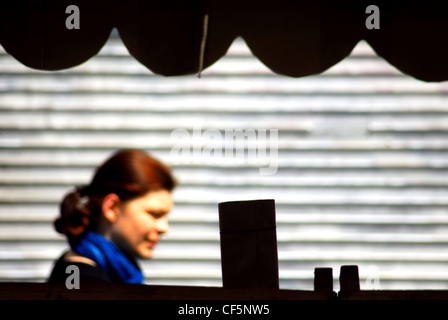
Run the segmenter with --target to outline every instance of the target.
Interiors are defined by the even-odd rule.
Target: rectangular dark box
[[[278,262],[275,211],[275,201],[270,199],[264,199],[262,200],[236,201],[219,203],[219,221],[221,245],[221,250],[223,286],[226,288],[260,288],[279,289]]]

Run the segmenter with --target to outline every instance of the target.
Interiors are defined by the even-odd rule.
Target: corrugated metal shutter
[[[314,267],[333,267],[336,280],[341,264],[359,264],[363,289],[366,281],[378,274],[381,288],[448,288],[448,121],[448,83],[423,83],[400,73],[380,58],[363,42],[357,46],[351,56],[321,75],[297,79],[275,75],[251,55],[242,40],[235,41],[227,56],[203,73],[202,80],[193,76],[166,78],[153,75],[130,56],[115,33],[99,55],[77,68],[59,72],[39,72],[24,67],[2,51],[0,55],[0,280],[42,281],[47,277],[52,263],[66,247],[65,240],[52,229],[52,220],[57,215],[59,199],[74,185],[87,182],[96,166],[118,148],[135,147],[146,149],[172,165],[181,185],[175,192],[176,205],[171,215],[171,230],[159,247],[153,260],[142,262],[150,284],[221,285],[217,202],[230,200],[270,198],[276,199],[281,288],[311,289]],[[192,147],[202,143],[197,134],[201,133],[203,143],[209,143],[202,135],[206,129],[217,129],[226,145],[225,129],[253,129],[257,134],[263,130],[278,129],[278,172],[274,175],[260,175],[259,164],[249,163],[248,157],[223,159],[186,158],[182,164],[170,154],[171,148],[180,142],[169,135],[178,128],[188,129]]]

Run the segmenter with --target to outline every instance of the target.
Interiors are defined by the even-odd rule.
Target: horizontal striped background
[[[53,230],[52,221],[58,213],[58,204],[62,197],[74,185],[88,182],[95,167],[118,148],[144,148],[171,165],[180,183],[174,194],[176,204],[170,216],[171,229],[157,249],[154,259],[141,262],[149,284],[222,285],[221,278],[217,204],[222,201],[270,198],[276,201],[280,281],[281,288],[312,289],[314,267],[333,267],[336,280],[341,265],[356,264],[360,266],[361,288],[368,288],[371,278],[379,279],[381,289],[448,289],[448,83],[425,83],[400,73],[375,54],[365,42],[359,43],[350,56],[321,75],[295,79],[274,74],[252,55],[242,39],[236,40],[225,57],[203,72],[202,76],[162,77],[153,74],[131,57],[115,32],[98,55],[82,65],[72,69],[58,72],[44,72],[28,69],[0,50],[0,281],[45,281],[54,260],[66,249],[65,239]],[[212,144],[203,134],[209,128],[222,136],[217,145],[233,147],[225,136],[225,129],[253,129],[259,140],[249,139],[242,157],[206,156],[204,149]],[[278,169],[275,175],[260,175],[260,163],[249,161],[249,148],[275,141],[268,133],[278,129]],[[191,147],[191,157],[180,158],[171,152],[173,146]],[[180,140],[171,135],[174,129],[186,129],[189,135]],[[273,150],[268,150],[266,162],[275,160]],[[257,135],[263,130],[267,130],[266,140]]]

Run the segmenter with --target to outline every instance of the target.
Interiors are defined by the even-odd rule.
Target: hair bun
[[[54,225],[57,232],[64,234],[68,237],[78,237],[83,234],[90,223],[90,213],[87,207],[85,202],[86,200],[77,189],[77,190],[66,195],[63,200],[60,206],[60,216],[54,221]]]

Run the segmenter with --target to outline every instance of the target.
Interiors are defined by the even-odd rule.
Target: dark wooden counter
[[[92,299],[105,300],[221,300],[323,300],[336,298],[336,293],[332,292],[324,292],[293,290],[253,289],[233,289],[218,287],[178,286],[148,285],[116,284],[82,284],[80,289],[76,289],[68,290],[64,284],[32,283],[4,282],[0,284],[0,299],[5,300],[88,300]]]

